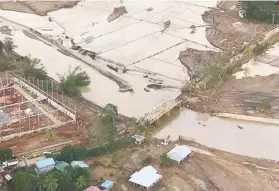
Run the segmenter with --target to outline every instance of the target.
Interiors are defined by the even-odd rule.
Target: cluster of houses
[[[129,181],[137,187],[147,190],[148,190],[154,185],[161,179],[162,179],[162,175],[158,174],[156,169],[151,166],[147,166],[138,171],[131,175]],[[186,159],[187,157],[191,152],[191,150],[185,145],[176,145],[172,150],[167,153],[168,158],[178,163],[178,164]]]
[[[65,172],[67,167],[70,166],[74,167],[89,168],[89,166],[83,161],[72,161],[70,164],[63,161],[57,161],[55,162],[53,158],[44,158],[46,159],[41,159],[37,161],[36,160],[35,170],[37,174],[42,174],[44,173],[52,170],[55,169],[61,172]],[[85,189],[84,191],[107,191],[111,188],[112,188],[115,183],[114,182],[110,180],[106,180],[106,181],[102,183],[99,187],[95,186],[91,186]]]
[[[160,180],[162,179],[162,175],[158,174],[157,170],[151,166],[147,166],[141,169],[142,170],[137,171],[130,176],[129,182],[130,182],[137,187],[143,189],[148,190]],[[48,158],[46,159],[42,159],[37,161],[36,163],[36,167],[35,169],[38,174],[44,173],[51,170],[55,168],[56,169],[62,172],[64,172],[67,166],[71,165],[72,166],[78,166],[82,168],[87,168],[89,167],[85,162],[81,161],[74,161],[69,164],[63,161],[55,162],[52,158]],[[191,150],[185,145],[176,145],[174,148],[167,153],[168,158],[178,163],[178,164],[186,159],[187,157],[191,152]],[[115,182],[111,180],[105,180],[101,185],[97,186],[91,186],[85,189],[84,191],[108,191],[114,186]],[[142,137],[136,137],[140,140],[136,140],[138,141],[142,141]]]

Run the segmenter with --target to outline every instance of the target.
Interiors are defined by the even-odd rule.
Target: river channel
[[[243,121],[222,119],[199,113],[186,109],[182,109],[181,111],[177,110],[173,111],[170,117],[163,118],[160,122],[158,131],[155,135],[156,138],[165,138],[170,135],[171,140],[177,140],[180,134],[188,139],[213,148],[222,150],[241,155],[258,158],[262,158],[275,160],[279,160],[279,141],[278,137],[279,133],[279,127],[274,125],[268,125],[259,123],[255,123]]]

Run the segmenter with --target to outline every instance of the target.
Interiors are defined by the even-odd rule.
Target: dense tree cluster
[[[279,22],[279,18],[277,1],[248,1],[240,0],[239,3],[239,9],[243,11],[244,15],[244,18],[261,21],[262,22],[278,24]]]
[[[8,148],[0,148],[0,163],[1,163],[8,160],[12,159],[12,150]]]
[[[61,172],[55,169],[39,176],[36,173],[33,169],[20,169],[14,172],[14,177],[12,190],[17,191],[81,191],[88,186],[90,179],[90,174],[88,169],[78,167],[74,167],[68,166],[70,167],[66,167],[66,172]]]

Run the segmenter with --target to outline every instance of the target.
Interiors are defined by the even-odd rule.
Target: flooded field
[[[208,115],[194,112],[190,110],[185,109],[180,112],[176,110],[171,118],[166,118],[167,121],[162,120],[159,125],[162,129],[157,132],[155,136],[157,138],[165,138],[169,135],[172,140],[177,140],[180,135],[188,139],[213,148],[218,149],[237,154],[252,157],[279,160],[279,156],[278,152],[273,152],[279,150],[279,138],[278,140],[279,127],[275,126],[245,122],[243,121],[221,119],[216,117],[211,117]]]
[[[140,117],[165,100],[176,98],[180,94],[180,90],[189,78],[186,67],[179,62],[179,53],[188,48],[219,51],[207,41],[205,33],[206,24],[201,17],[203,13],[216,5],[216,1],[208,2],[187,2],[165,1],[124,1],[122,5],[117,1],[102,2],[88,1],[82,1],[75,7],[68,9],[63,9],[49,13],[47,17],[10,11],[0,11],[0,16],[19,23],[25,26],[33,28],[44,35],[49,36],[53,39],[62,40],[65,45],[67,40],[65,36],[72,38],[75,43],[85,49],[96,52],[98,56],[116,62],[131,71],[127,73],[117,73],[107,68],[107,63],[100,60],[94,61],[94,65],[101,67],[128,82],[132,87],[135,93],[119,93],[117,84],[83,63],[60,53],[54,48],[36,39],[32,39],[23,34],[20,27],[11,25],[11,23],[1,23],[14,28],[11,36],[17,46],[16,50],[19,54],[26,55],[40,59],[51,77],[58,79],[57,74],[64,74],[69,68],[79,65],[90,75],[92,82],[86,92],[83,92],[84,97],[101,106],[111,103],[117,105],[120,113],[132,117]],[[106,18],[112,13],[114,8],[124,5],[129,13],[109,23]],[[175,89],[164,89],[158,90],[148,89],[146,85],[159,82],[163,85],[175,87]],[[171,23],[169,27],[164,26],[167,21]],[[192,26],[197,26],[193,33]],[[138,70],[145,71],[139,74]],[[149,72],[148,78],[144,77]]]

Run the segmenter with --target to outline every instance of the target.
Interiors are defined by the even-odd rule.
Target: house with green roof
[[[66,167],[70,166],[69,165],[69,164],[63,161],[57,161],[55,165],[55,169],[61,172],[65,172],[66,171]]]

